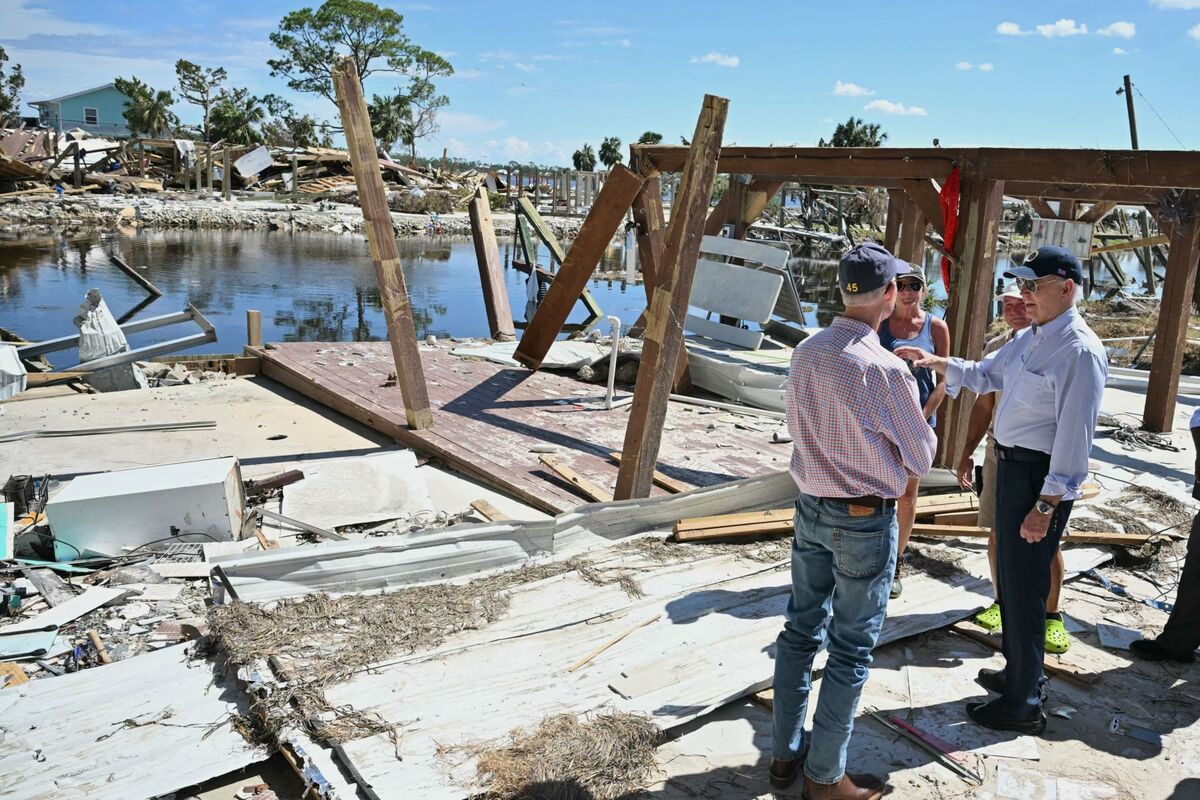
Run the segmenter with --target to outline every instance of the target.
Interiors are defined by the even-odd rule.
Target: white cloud
[[[1036,27],[1038,33],[1044,37],[1051,38],[1088,34],[1088,29],[1086,24],[1078,23],[1073,19],[1060,19],[1053,23],[1038,25]]]
[[[486,51],[479,54],[480,59],[486,61],[516,61],[519,57],[515,52],[504,50]]]
[[[1187,33],[1188,36],[1200,42],[1200,24],[1198,24],[1191,28]]]
[[[690,58],[690,63],[713,63],[725,67],[733,68],[738,66],[740,62],[739,56],[728,55],[712,51],[703,56],[698,56]]]
[[[513,66],[517,69],[524,72],[532,72],[536,70],[536,65],[520,62],[515,62]]]
[[[246,30],[253,31],[257,30],[268,31],[276,28],[280,22],[280,18],[276,17],[226,17],[220,22],[226,27],[241,30]]]
[[[511,96],[525,96],[535,91],[534,89],[523,84],[510,87],[505,92]]]
[[[1022,30],[1018,23],[1010,22],[1005,21],[998,24],[995,30],[997,34],[1013,36],[1021,36],[1030,35],[1030,31]]]
[[[980,63],[977,68],[981,71],[986,72],[990,72],[994,70],[994,65],[990,63]]]
[[[534,152],[534,147],[527,141],[515,136],[510,136],[505,139],[502,144],[502,148],[505,155],[509,160],[524,161],[529,160]]]
[[[1113,55],[1124,55],[1128,52],[1124,48],[1118,47],[1114,47],[1112,51]]]
[[[967,71],[973,69],[973,64],[969,62],[965,61],[960,61],[955,65],[955,69],[961,71]]]
[[[438,119],[442,132],[449,136],[468,136],[484,134],[506,126],[506,121],[492,119],[473,113],[450,110],[443,110],[438,115]]]
[[[1136,28],[1135,23],[1126,21],[1118,21],[1096,31],[1098,34],[1104,36],[1114,36],[1119,38],[1130,39],[1136,35]]]
[[[31,0],[0,0],[0,20],[3,20],[3,39],[13,41],[25,39],[38,34],[61,36],[92,35],[101,36],[120,33],[119,29],[107,25],[70,21],[60,12],[34,6]],[[94,85],[97,81],[93,75],[90,85]]]
[[[837,79],[833,93],[836,96],[869,96],[875,94],[873,91],[851,82],[843,82]]]
[[[902,103],[896,103],[886,100],[880,99],[868,103],[863,109],[867,111],[878,111],[889,114],[900,115],[927,116],[926,110],[919,106],[906,106]]]
[[[1155,7],[1162,9],[1176,9],[1189,10],[1200,9],[1200,0],[1150,0]]]
[[[456,70],[453,74],[444,78],[450,80],[475,80],[484,77],[488,74],[486,71],[476,68],[470,68],[468,69]]]

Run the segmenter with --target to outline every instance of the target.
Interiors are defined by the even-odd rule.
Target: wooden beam
[[[537,265],[537,244],[529,223],[523,214],[515,213],[516,230],[520,246],[526,265]]]
[[[906,194],[902,217],[899,244],[894,254],[899,258],[912,263],[922,263],[920,256],[924,251],[924,234],[927,223],[921,210],[912,197]]]
[[[691,491],[694,487],[682,481],[671,478],[660,472],[656,469],[653,473],[653,483],[666,490],[671,493],[680,493]],[[610,458],[619,465],[621,462],[621,453],[617,452],[610,452]]]
[[[888,189],[888,207],[885,228],[884,246],[894,255],[897,251],[902,225],[905,206],[908,199],[906,194],[903,190],[895,189]]]
[[[960,206],[960,224],[953,249],[958,256],[958,267],[953,273],[951,299],[945,318],[951,333],[950,355],[977,360],[982,354],[988,322],[988,305],[992,302],[997,233],[1003,210],[1003,182],[967,174],[962,180]],[[941,464],[955,464],[965,440],[973,394],[965,391],[956,399],[947,398],[939,413],[938,426]]]
[[[991,179],[1079,185],[1157,188],[1200,188],[1200,153],[1189,151],[1003,148],[875,148],[723,147],[718,164],[719,173],[770,176],[796,180],[801,176],[816,178],[932,178],[941,182],[955,166],[986,165],[986,172]],[[641,158],[647,158],[662,172],[679,172],[684,165],[687,147],[656,145],[635,145],[631,148]]]
[[[468,203],[468,208],[489,333],[494,340],[507,342],[515,340],[515,330],[501,266],[500,257],[486,189],[480,187],[480,195]]]
[[[1121,242],[1115,244],[1098,247],[1091,250],[1092,255],[1096,255],[1146,247],[1157,245],[1166,244],[1170,241],[1170,237],[1166,235],[1157,235],[1154,236]]]
[[[683,320],[686,315],[698,258],[707,209],[710,203],[728,105],[727,99],[706,94],[697,123],[667,232],[660,282],[651,301],[639,370],[622,453],[623,457],[614,494],[617,499],[648,497],[676,367],[683,345]]]
[[[1099,679],[1099,675],[1083,673],[1074,668],[1050,659],[1044,659],[1043,669],[1049,674],[1069,680],[1085,688],[1089,688]],[[992,635],[966,622],[959,622],[949,628],[952,632],[978,642],[996,651],[1000,651],[1002,647],[1002,637],[998,635]]]
[[[510,519],[507,515],[497,509],[489,501],[482,499],[478,499],[470,502],[470,507],[482,516],[486,521],[502,521]]]
[[[595,502],[607,502],[613,499],[612,493],[605,491],[564,463],[557,458],[549,455],[540,455],[539,460],[561,478],[576,488],[586,497]]]
[[[1082,214],[1078,216],[1078,221],[1094,225],[1101,221],[1104,217],[1118,205],[1115,201],[1100,201],[1092,205]]]
[[[516,360],[532,369],[537,370],[595,269],[642,185],[642,178],[619,164],[614,167],[596,199],[559,271],[526,330],[514,355]]]
[[[1057,202],[1059,203],[1058,218],[1067,221],[1075,221],[1076,217],[1076,201],[1073,199],[1061,199]]]
[[[1159,310],[1154,350],[1143,417],[1143,428],[1150,431],[1170,433],[1174,426],[1175,409],[1200,252],[1200,191],[1185,192],[1174,207],[1179,214],[1171,226],[1167,268]]]
[[[353,169],[372,259],[387,323],[389,339],[408,424],[417,430],[432,427],[433,417],[418,348],[412,310],[398,253],[398,248],[365,101],[355,62],[347,57],[338,62],[332,74],[347,145]]]
[[[945,235],[944,217],[941,206],[939,190],[931,180],[907,179],[903,181],[907,193],[918,206],[929,224],[940,235]]]
[[[1035,212],[1043,219],[1057,219],[1058,217],[1055,211],[1049,205],[1045,199],[1038,197],[1028,197],[1027,200]]]
[[[533,226],[535,231],[550,250],[554,258],[559,264],[563,264],[567,258],[564,250],[554,234],[528,197],[522,195],[517,200],[518,210],[524,214]]]
[[[1134,205],[1159,202],[1167,190],[1159,188],[1115,186],[1099,186],[1083,184],[1059,184],[1040,181],[1006,181],[1006,192],[1008,196],[1025,198],[1038,197],[1044,200],[1074,199],[1080,202],[1097,202],[1109,200],[1122,204],[1130,204]]]

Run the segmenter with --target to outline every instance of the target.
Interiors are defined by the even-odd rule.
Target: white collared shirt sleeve
[[[950,357],[945,376],[947,395],[954,399],[964,387],[981,395],[1004,390],[1004,375],[1008,358],[1013,353],[1015,338],[994,352],[986,356],[979,363],[955,357]]]
[[[1093,421],[1097,418],[1107,377],[1107,366],[1104,360],[1089,350],[1077,349],[1067,364],[1060,363],[1056,371],[1055,412],[1057,422],[1048,476],[1044,480],[1041,495],[1060,496],[1064,500],[1076,500],[1082,495],[1081,487],[1089,473],[1089,457],[1094,434]]]

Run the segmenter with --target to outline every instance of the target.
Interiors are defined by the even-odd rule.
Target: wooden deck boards
[[[550,513],[559,513],[588,501],[540,462],[534,445],[558,446],[557,458],[597,485],[611,492],[618,472],[609,454],[623,446],[629,406],[608,411],[589,409],[581,404],[603,401],[604,387],[582,382],[565,373],[536,372],[450,355],[448,347],[420,345],[421,356],[434,414],[434,428],[420,431],[406,427],[400,389],[384,385],[393,367],[388,343],[284,343],[260,351],[264,374],[415,449],[439,457],[460,470]],[[658,468],[665,475],[696,487],[787,469],[791,446],[770,442],[774,422],[671,402],[668,410]]]

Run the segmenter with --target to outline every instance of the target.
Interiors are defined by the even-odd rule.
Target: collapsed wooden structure
[[[687,384],[683,328],[702,236],[732,223],[734,236],[742,237],[784,182],[887,188],[890,200],[885,244],[903,259],[920,262],[929,243],[942,250],[950,297],[951,355],[977,358],[983,350],[995,264],[996,238],[1004,194],[1029,199],[1046,215],[1052,211],[1045,201],[1056,200],[1060,217],[1095,222],[1118,204],[1145,205],[1169,236],[1171,245],[1143,426],[1154,431],[1171,430],[1200,246],[1200,153],[1165,151],[1019,149],[721,147],[728,100],[706,95],[690,146],[633,145],[633,170],[617,165],[610,173],[544,299],[519,342],[514,358],[534,371],[539,368],[618,227],[631,210],[638,227],[638,246],[648,306],[637,326],[644,331],[643,351],[615,489],[615,499],[649,496],[670,393]],[[386,308],[397,373],[410,426],[427,428],[433,423],[402,277],[385,240],[392,239],[386,219],[364,199],[363,205]],[[366,145],[370,138],[364,101],[347,90],[341,108],[361,195],[371,183],[381,195],[379,169]],[[944,464],[958,454],[965,436],[972,398],[965,395],[949,403],[939,422],[940,459]],[[660,185],[662,173],[682,173],[669,224],[665,223]],[[709,211],[714,179],[719,172],[736,176],[720,203]],[[342,63],[339,91],[356,82],[352,64]],[[493,276],[484,274],[485,290],[499,291]],[[942,246],[927,236],[929,227],[942,236]]]

